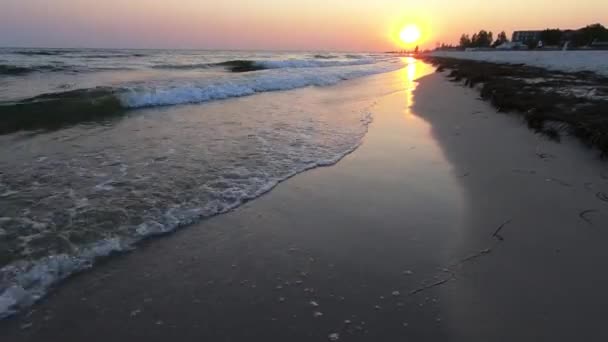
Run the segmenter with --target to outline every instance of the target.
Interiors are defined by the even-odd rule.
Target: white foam
[[[125,250],[132,243],[120,241],[117,237],[100,241],[80,250],[76,255],[69,255],[65,254],[53,255],[34,261],[19,261],[8,265],[0,269],[1,280],[3,288],[0,289],[0,319],[13,314],[20,309],[31,305],[45,295],[49,287],[61,280],[76,272],[90,267],[96,258],[109,255],[113,252]]]
[[[18,311],[31,305],[44,296],[50,287],[73,274],[91,267],[97,258],[108,256],[112,253],[129,250],[139,241],[150,236],[169,233],[181,227],[197,221],[202,218],[227,212],[250,200],[254,199],[266,193],[282,182],[304,171],[318,167],[332,165],[336,163],[359,147],[372,119],[371,111],[366,111],[360,120],[363,129],[354,137],[356,143],[324,159],[313,160],[293,165],[292,169],[278,177],[260,177],[250,174],[247,170],[233,169],[233,173],[224,176],[237,178],[248,175],[249,186],[244,189],[230,186],[222,190],[205,189],[210,193],[214,192],[218,199],[209,201],[201,208],[188,208],[183,210],[178,207],[173,207],[167,210],[164,215],[164,224],[151,220],[141,224],[137,227],[135,236],[116,237],[108,238],[99,241],[79,248],[72,254],[61,254],[48,256],[37,260],[29,261],[20,260],[0,268],[0,319],[10,316]],[[86,203],[84,198],[81,203]],[[227,203],[226,198],[231,199]]]
[[[120,98],[124,106],[134,108],[204,102],[251,95],[263,92],[288,90],[310,86],[324,86],[333,85],[341,81],[396,70],[403,66],[399,63],[383,63],[379,64],[358,66],[344,68],[308,69],[293,71],[286,69],[281,69],[268,73],[230,76],[211,83],[206,80],[199,82],[187,81],[178,81],[170,83],[141,85],[125,88]]]
[[[363,65],[374,64],[376,60],[369,58],[362,58],[354,60],[346,61],[334,60],[330,61],[324,60],[298,59],[287,60],[273,61],[256,61],[255,63],[265,68],[271,69],[288,68],[321,68],[325,67],[348,66]]]

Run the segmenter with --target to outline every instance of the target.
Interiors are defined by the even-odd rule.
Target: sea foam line
[[[76,273],[91,268],[97,260],[115,253],[132,250],[138,242],[148,237],[170,233],[181,227],[194,223],[202,219],[228,212],[248,201],[252,200],[270,191],[280,183],[298,174],[314,168],[334,165],[346,156],[352,153],[361,145],[370,125],[373,121],[371,106],[365,112],[360,121],[363,129],[356,143],[330,159],[321,159],[299,167],[292,170],[282,177],[275,177],[252,193],[245,193],[236,201],[219,205],[213,201],[207,204],[202,210],[194,212],[188,217],[172,220],[170,224],[162,225],[156,222],[143,222],[137,230],[139,236],[133,237],[113,237],[79,248],[74,256],[66,253],[48,256],[37,260],[29,261],[21,260],[10,264],[0,269],[0,319],[6,318],[32,305],[45,296],[50,288],[63,280]],[[171,209],[165,213],[171,217]]]

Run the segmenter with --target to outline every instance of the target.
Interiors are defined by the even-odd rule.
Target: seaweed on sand
[[[608,156],[608,96],[593,97],[576,95],[570,89],[578,87],[585,87],[598,90],[602,94],[608,90],[608,79],[590,72],[567,73],[518,64],[501,64],[441,57],[424,56],[420,57],[436,66],[437,70],[450,70],[447,77],[456,82],[462,82],[471,88],[478,87],[482,99],[489,102],[500,112],[517,113],[523,117],[529,128],[559,142],[561,132],[566,132],[577,137],[587,145],[598,148],[604,156]]]

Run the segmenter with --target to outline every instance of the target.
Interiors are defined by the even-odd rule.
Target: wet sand
[[[162,238],[148,241],[130,254],[118,256],[66,282],[29,312],[0,322],[3,341],[168,341],[324,341],[338,336],[340,341],[504,341],[575,340],[600,341],[608,339],[603,323],[608,305],[606,268],[608,253],[604,243],[608,237],[608,202],[602,200],[608,191],[608,167],[593,152],[566,138],[560,145],[532,133],[518,118],[496,113],[471,90],[446,81],[439,73],[423,78],[416,90],[412,80],[431,71],[430,67],[420,64],[395,72],[347,82],[337,87],[386,87],[386,95],[379,97],[373,111],[374,120],[361,147],[332,167],[311,170],[282,183],[270,193],[235,210]]]

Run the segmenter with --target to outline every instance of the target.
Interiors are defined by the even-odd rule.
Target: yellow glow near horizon
[[[504,30],[509,37],[514,30],[541,30],[547,28],[576,29],[594,23],[607,24],[608,0],[573,1],[569,0],[498,0],[494,1],[462,0],[456,3],[452,0],[331,0],[286,1],[282,0],[225,0],[221,1],[197,0],[103,0],[0,0],[0,46],[66,47],[185,48],[241,50],[320,51],[388,51],[396,49],[411,49],[418,45],[422,49],[433,48],[440,43],[457,44],[462,33],[471,34],[482,29],[498,33]],[[416,25],[421,35],[415,42],[409,43],[413,38],[402,39],[400,33],[407,25]]]
[[[413,44],[419,41],[421,37],[421,32],[417,25],[411,24],[402,29],[399,34],[399,37],[403,43],[408,44]]]

